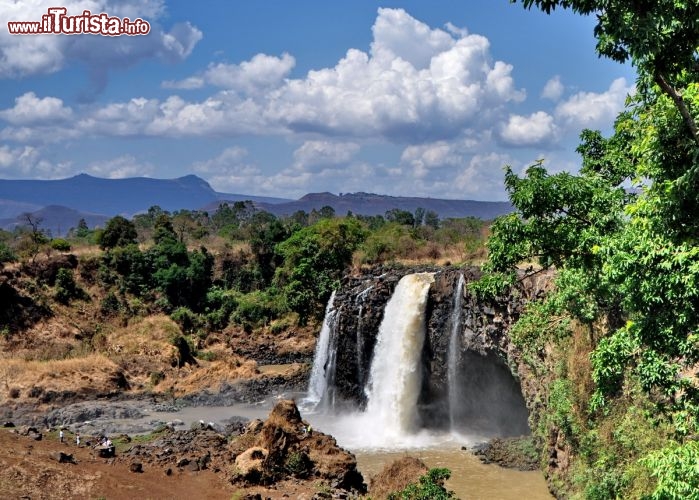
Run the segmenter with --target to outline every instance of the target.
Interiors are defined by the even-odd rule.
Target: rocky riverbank
[[[66,432],[62,443],[56,430],[44,431],[34,428],[0,430],[0,486],[5,497],[56,498],[133,498],[140,495],[155,498],[231,498],[234,494],[241,498],[344,498],[355,497],[366,492],[365,481],[358,471],[354,455],[339,447],[331,436],[309,429],[292,400],[282,400],[275,405],[266,421],[254,420],[244,427],[230,428],[227,434],[204,424],[180,431],[168,427],[144,437],[134,438],[124,435],[115,438],[117,449],[116,458],[100,458],[93,446],[97,441],[97,436],[82,433],[80,445],[76,444],[74,432]]]

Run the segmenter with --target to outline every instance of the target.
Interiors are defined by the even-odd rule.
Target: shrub
[[[187,307],[179,307],[173,311],[169,317],[179,325],[183,332],[191,333],[200,328],[203,322],[201,316],[194,313]]]
[[[64,304],[68,304],[72,299],[87,299],[88,297],[85,291],[76,284],[72,270],[66,268],[62,268],[58,270],[56,277],[56,286],[55,299]]]
[[[297,451],[289,454],[284,465],[288,471],[296,477],[303,478],[308,476],[313,468],[313,463],[307,454],[302,451]]]
[[[0,265],[5,262],[16,262],[17,258],[13,251],[4,243],[0,241]]]
[[[390,494],[388,498],[391,500],[446,500],[456,498],[453,492],[447,490],[443,485],[444,481],[450,477],[451,473],[449,469],[445,468],[433,468],[428,471],[428,473],[420,477],[418,484],[410,484],[403,490],[399,492]]]
[[[121,309],[121,304],[115,293],[111,290],[102,300],[100,306],[100,313],[106,317],[113,316],[119,313]]]
[[[50,247],[55,250],[62,252],[67,252],[71,250],[71,244],[66,240],[61,238],[57,238],[50,241]]]

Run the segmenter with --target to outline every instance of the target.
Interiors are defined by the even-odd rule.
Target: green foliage
[[[295,476],[295,477],[304,478],[309,475],[313,468],[313,463],[307,453],[300,451],[290,452],[284,463],[286,470]]]
[[[100,312],[103,316],[108,317],[117,315],[121,312],[122,306],[117,296],[114,292],[110,290],[107,294],[102,300],[100,304]]]
[[[193,333],[201,327],[203,322],[201,317],[193,312],[187,307],[179,307],[170,314],[171,319],[176,322],[185,333]]]
[[[613,136],[604,139],[599,132],[584,131],[581,136],[582,169],[579,174],[548,174],[540,162],[530,167],[522,178],[507,169],[506,185],[516,212],[495,222],[489,246],[489,282],[502,282],[502,273],[515,274],[524,264],[557,269],[556,292],[539,305],[530,306],[513,331],[525,352],[562,349],[568,341],[561,337],[536,334],[537,329],[551,331],[546,318],[553,320],[561,311],[590,326],[591,340],[590,374],[595,386],[589,401],[576,401],[571,397],[569,373],[561,372],[551,384],[548,402],[553,423],[566,429],[568,443],[579,443],[582,458],[579,482],[588,498],[640,497],[657,498],[697,498],[697,449],[688,437],[699,433],[699,392],[693,375],[699,356],[699,243],[699,90],[699,24],[686,20],[699,18],[699,3],[695,0],[662,0],[655,2],[630,2],[619,0],[521,0],[522,5],[550,12],[558,7],[596,18],[597,54],[622,62],[630,60],[638,71],[637,94],[627,100],[628,108],[617,117]],[[566,409],[590,410],[589,421],[565,422]],[[639,472],[642,463],[652,474]],[[638,416],[647,411],[653,418]]]
[[[237,305],[235,310],[231,316],[231,320],[238,324],[243,326],[248,332],[254,328],[266,325],[273,319],[278,317],[288,311],[283,295],[273,288],[263,291],[257,291],[242,295],[237,298]]]
[[[372,264],[382,262],[389,262],[401,258],[406,258],[412,255],[416,250],[418,243],[413,236],[408,226],[395,222],[389,222],[369,234],[361,246],[362,254],[362,262]]]
[[[57,271],[55,285],[55,294],[56,300],[64,304],[68,304],[73,299],[85,299],[89,298],[84,290],[76,284],[72,269],[62,268]]]
[[[640,461],[648,468],[651,475],[657,479],[657,485],[654,492],[646,498],[654,500],[668,499],[679,500],[699,498],[699,441],[690,441],[683,444],[674,443],[645,457]]]
[[[165,379],[165,374],[161,371],[155,371],[150,373],[149,379],[151,387],[155,387],[156,386]]]
[[[121,216],[116,216],[108,221],[103,231],[99,234],[98,243],[101,249],[109,249],[131,245],[136,243],[137,234],[135,226],[132,222]]]
[[[3,263],[10,262],[16,262],[17,258],[13,251],[8,247],[6,243],[0,241],[0,267]]]
[[[84,239],[90,236],[91,232],[84,218],[81,218],[79,221],[77,226],[73,232],[74,236],[78,238]]]
[[[324,305],[331,293],[337,286],[342,273],[351,262],[353,253],[366,236],[366,231],[360,222],[353,218],[323,219],[314,225],[301,229],[286,240],[276,246],[276,251],[283,259],[284,263],[282,267],[278,268],[275,277],[275,283],[284,290],[289,308],[298,313],[301,322],[305,322],[313,315],[320,315],[324,309]]]
[[[415,216],[408,211],[396,208],[390,210],[385,213],[385,217],[386,221],[390,222],[394,222],[400,225],[403,225],[411,227],[415,227]]]
[[[565,379],[558,379],[553,381],[550,389],[548,401],[548,413],[552,423],[561,430],[562,430],[566,437],[574,443],[580,433],[580,428],[576,420],[573,402],[573,389],[570,381]]]
[[[71,245],[67,240],[60,238],[55,238],[50,241],[50,245],[52,249],[62,252],[67,252],[71,250]]]
[[[426,475],[420,476],[418,484],[410,484],[402,491],[390,494],[388,498],[391,500],[446,500],[456,498],[453,492],[447,490],[443,485],[445,480],[449,478],[451,474],[450,470],[446,468],[431,468]]]
[[[177,350],[178,354],[175,362],[175,366],[182,367],[186,364],[196,364],[196,360],[194,359],[196,352],[188,340],[183,335],[175,334],[170,338],[170,342]]]

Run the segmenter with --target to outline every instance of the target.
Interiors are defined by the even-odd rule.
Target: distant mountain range
[[[471,216],[490,219],[511,211],[511,205],[506,202],[489,202],[409,197],[396,197],[366,193],[352,193],[337,195],[330,193],[308,194],[297,200],[217,192],[202,178],[190,175],[174,179],[131,178],[121,179],[107,179],[81,174],[70,178],[58,180],[0,180],[0,228],[11,230],[18,225],[26,224],[21,214],[32,213],[42,218],[42,227],[51,231],[54,236],[63,235],[72,227],[76,227],[80,219],[84,218],[90,227],[101,226],[109,218],[115,215],[132,216],[155,205],[169,211],[184,209],[215,211],[221,203],[250,200],[260,209],[279,215],[289,215],[299,210],[308,212],[330,205],[339,216],[349,212],[365,215],[383,215],[386,211],[397,208],[412,212],[419,207],[436,212],[441,218]]]
[[[442,218],[471,216],[483,219],[490,219],[511,212],[512,208],[509,202],[490,202],[467,200],[453,200],[415,197],[398,197],[360,192],[356,193],[348,193],[340,195],[325,192],[308,194],[295,201],[273,204],[261,203],[257,206],[277,215],[288,215],[300,210],[307,212],[327,206],[333,207],[337,215],[344,215],[349,212],[362,215],[384,215],[387,211],[396,208],[408,211],[412,213],[419,207],[436,212]]]

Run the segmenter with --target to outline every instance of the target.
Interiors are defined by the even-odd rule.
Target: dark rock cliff
[[[541,381],[531,379],[519,351],[509,340],[509,329],[519,316],[526,302],[543,292],[548,280],[546,275],[522,281],[508,295],[486,302],[478,300],[467,285],[481,277],[478,268],[434,268],[376,268],[363,276],[346,277],[335,298],[336,319],[335,330],[336,356],[334,372],[330,377],[335,405],[344,402],[353,407],[366,405],[365,387],[372,362],[372,355],[383,316],[383,311],[399,280],[405,275],[420,272],[435,272],[435,280],[430,289],[426,313],[426,336],[422,356],[423,382],[418,404],[423,425],[432,429],[467,422],[470,430],[506,435],[527,433],[527,409],[535,404]],[[460,274],[465,278],[460,314],[456,378],[458,382],[449,398],[448,357],[453,318],[454,296]]]

